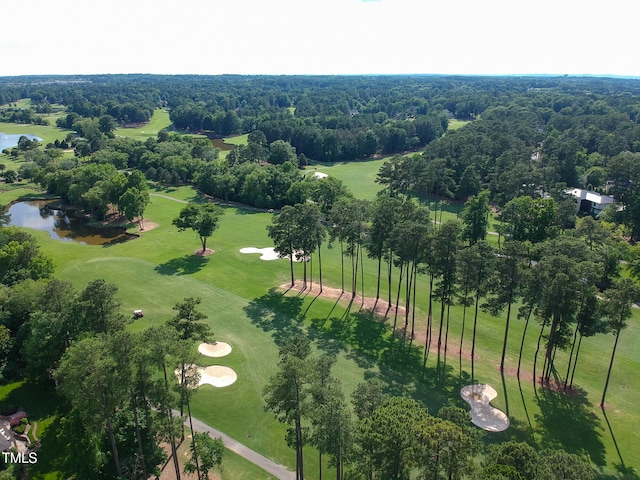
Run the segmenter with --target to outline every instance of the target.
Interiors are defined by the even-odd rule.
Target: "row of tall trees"
[[[306,444],[315,446],[319,455],[319,479],[323,474],[323,455],[327,456],[338,480],[345,478],[367,480],[406,480],[416,473],[422,478],[455,480],[468,478],[485,479],[507,478],[532,480],[566,478],[594,479],[595,474],[586,460],[560,450],[538,452],[525,443],[509,442],[493,445],[483,452],[480,431],[471,424],[466,410],[456,407],[444,407],[433,417],[421,403],[409,398],[387,396],[379,380],[369,380],[358,385],[352,395],[350,408],[339,381],[330,372],[337,359],[331,356],[312,357],[310,340],[300,333],[285,340],[280,349],[278,371],[268,382],[264,390],[265,407],[288,426],[286,441],[296,452],[296,480],[304,480],[305,471],[303,449]],[[484,453],[482,462],[475,461],[480,453]]]
[[[487,192],[471,198],[462,213],[462,221],[433,222],[428,209],[407,198],[400,198],[383,193],[372,203],[350,198],[338,198],[324,219],[318,204],[307,203],[287,207],[274,217],[268,233],[277,251],[290,257],[291,283],[295,283],[293,264],[293,254],[300,260],[309,259],[318,251],[318,269],[322,270],[321,250],[327,229],[330,242],[340,242],[344,293],[344,273],[350,271],[351,283],[349,290],[354,298],[360,286],[364,297],[364,252],[377,262],[376,302],[380,302],[380,287],[386,275],[388,314],[393,315],[393,329],[403,339],[413,341],[415,334],[416,296],[426,295],[428,308],[424,355],[425,363],[432,348],[437,352],[436,374],[443,381],[450,326],[455,321],[461,334],[459,350],[461,373],[463,344],[468,317],[472,315],[472,378],[474,374],[474,359],[479,310],[495,316],[506,315],[500,369],[505,370],[510,327],[515,316],[525,321],[517,363],[517,372],[519,376],[531,318],[538,322],[537,350],[533,354],[533,381],[557,382],[566,389],[572,386],[583,337],[611,331],[617,339],[626,324],[632,303],[640,296],[633,280],[620,280],[620,262],[624,257],[625,243],[613,234],[614,226],[586,217],[579,220],[576,229],[560,234],[560,229],[538,228],[535,220],[527,223],[531,236],[510,233],[498,249],[491,248],[485,240],[489,209]],[[568,363],[562,372],[556,362],[557,351],[569,351]],[[462,305],[461,319],[450,315],[453,305]],[[404,304],[404,318],[398,326],[398,310]],[[510,231],[517,232],[518,220],[513,219]],[[550,220],[541,215],[540,225],[547,226]],[[345,266],[344,258],[350,258],[350,267]],[[305,260],[304,281],[305,289],[307,272]]]

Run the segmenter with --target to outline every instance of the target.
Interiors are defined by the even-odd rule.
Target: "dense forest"
[[[209,194],[268,208],[294,203],[301,198],[294,185],[301,178],[292,168],[312,161],[349,161],[422,150],[419,154],[395,158],[380,175],[396,191],[463,199],[488,188],[493,203],[501,205],[518,196],[557,191],[562,185],[614,192],[627,208],[622,214],[636,235],[632,196],[638,173],[634,167],[640,147],[640,84],[636,80],[568,77],[325,77],[161,76],[127,75],[123,76],[53,77],[16,77],[0,79],[0,103],[10,103],[22,98],[31,98],[33,109],[2,110],[3,121],[40,123],[53,103],[65,105],[69,113],[57,125],[76,131],[61,146],[74,145],[78,158],[142,170],[148,178],[171,184],[191,182]],[[208,144],[166,134],[146,144],[112,136],[116,125],[148,121],[155,108],[169,108],[175,132],[199,132],[214,137],[251,133],[249,144],[236,149],[224,162],[215,162],[216,156]],[[463,129],[447,132],[449,119],[471,120]],[[62,164],[68,171],[72,165],[67,161]]]

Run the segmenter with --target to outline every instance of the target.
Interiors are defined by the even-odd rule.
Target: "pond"
[[[57,240],[92,245],[109,245],[123,242],[136,237],[125,233],[124,228],[98,228],[88,227],[85,220],[76,218],[70,217],[63,211],[49,208],[48,206],[53,201],[24,201],[13,204],[8,211],[10,218],[9,225],[34,229],[48,232],[51,238]]]
[[[224,142],[224,139],[218,138],[212,138],[211,141],[214,147],[218,148],[222,151],[229,151],[234,149],[236,145],[229,144]]]
[[[42,141],[42,138],[36,136],[31,134],[6,134],[0,131],[0,152],[5,149],[14,147],[18,145],[19,138],[22,136],[26,136],[30,140],[34,140]]]

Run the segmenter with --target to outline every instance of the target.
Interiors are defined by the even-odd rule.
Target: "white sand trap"
[[[328,177],[328,174],[321,172],[315,172],[313,176],[318,178],[320,179]]]
[[[462,388],[460,393],[462,398],[472,407],[470,413],[473,424],[487,431],[498,432],[506,430],[510,424],[509,419],[506,414],[490,405],[490,401],[497,397],[497,391],[492,387],[485,384],[475,384],[466,386]]]
[[[198,350],[200,354],[210,357],[222,357],[227,355],[231,353],[232,347],[228,343],[222,342],[215,342],[214,344],[202,343],[199,345]]]
[[[215,387],[225,387],[235,383],[237,379],[237,375],[235,371],[229,367],[217,365],[213,365],[205,368],[200,368],[201,377],[199,385],[209,384]]]
[[[237,379],[237,375],[235,371],[229,367],[217,365],[206,367],[197,367],[200,377],[198,386],[208,384],[219,388],[228,386],[234,383]],[[174,373],[180,382],[180,369],[176,369]],[[187,365],[187,369],[196,368],[196,365],[190,364],[192,365]]]
[[[240,249],[240,253],[247,254],[253,254],[257,253],[261,254],[260,259],[268,261],[275,260],[282,258],[285,258],[281,256],[275,251],[274,247],[261,248],[251,247],[245,247]],[[299,262],[303,260],[302,258],[298,259],[294,253],[294,261]]]

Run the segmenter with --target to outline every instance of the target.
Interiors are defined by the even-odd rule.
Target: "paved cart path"
[[[213,428],[192,416],[193,426],[194,430],[198,432],[208,433],[212,438],[221,438],[226,448],[241,456],[264,470],[274,476],[281,480],[295,480],[295,473],[291,472],[284,467],[276,463],[251,449],[225,434],[218,430]],[[185,424],[189,426],[187,417]],[[179,415],[179,412],[174,411],[174,414]]]

